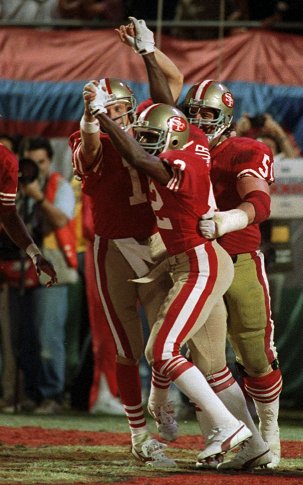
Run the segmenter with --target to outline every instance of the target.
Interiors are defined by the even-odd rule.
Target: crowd
[[[15,139],[5,134],[0,136],[2,157],[14,166],[14,186],[1,188],[0,215],[3,228],[0,243],[1,295],[6,312],[1,320],[2,338],[7,344],[2,352],[2,410],[54,414],[62,411],[66,395],[76,403],[75,389],[79,390],[79,371],[90,346],[92,361],[86,409],[93,413],[125,414],[129,424],[132,455],[138,460],[160,467],[176,467],[165,449],[167,445],[154,438],[148,428],[142,398],[140,367],[144,354],[152,372],[147,409],[154,420],[161,440],[172,441],[178,437],[177,416],[169,394],[173,384],[193,404],[201,433],[206,439],[205,447],[197,456],[197,468],[238,469],[279,466],[281,453],[278,420],[282,378],[275,344],[267,277],[261,246],[260,224],[268,219],[270,211],[270,187],[274,180],[272,166],[277,153],[290,157],[300,154],[282,127],[265,112],[257,122],[246,113],[233,125],[234,97],[228,88],[218,80],[200,80],[189,89],[182,104],[177,104],[183,81],[182,74],[166,55],[155,47],[153,34],[144,23],[131,16],[132,22],[119,28],[120,40],[143,57],[152,97],[138,108],[134,93],[124,81],[113,78],[87,82],[83,90],[83,113],[78,130],[69,137],[73,178],[68,180],[52,168],[54,151],[49,139],[38,136]],[[242,391],[226,362],[226,337],[232,346],[243,385]],[[253,401],[259,425],[258,430],[247,407],[245,395]],[[231,461],[224,461],[224,453],[240,445],[240,450]],[[18,220],[20,235],[12,232],[11,216]],[[76,8],[77,2],[62,2],[59,8]],[[92,8],[96,2],[85,2],[95,17],[101,14]],[[146,339],[141,325],[146,318],[149,327]],[[8,367],[14,379],[7,380]]]
[[[126,20],[131,14],[137,18],[144,18],[150,20],[156,20],[158,16],[158,4],[153,0],[147,0],[143,3],[137,0],[25,0],[0,0],[0,19],[26,22],[37,21],[50,23],[55,20],[108,21],[117,23]],[[293,29],[290,23],[302,20],[303,7],[301,3],[296,0],[286,0],[282,1],[272,0],[265,2],[258,0],[225,0],[223,7],[220,0],[209,2],[205,0],[166,0],[163,4],[162,19],[170,21],[218,21],[223,19],[229,21],[260,21],[261,28],[270,29],[275,28],[275,23],[287,23],[286,27],[279,30],[302,34],[302,28]],[[176,26],[171,28],[165,29],[165,33],[176,37],[194,39],[210,39],[217,38],[219,34],[219,27],[207,26],[202,29],[197,27],[182,27]],[[232,35],[246,28],[237,28],[224,29],[224,35]]]

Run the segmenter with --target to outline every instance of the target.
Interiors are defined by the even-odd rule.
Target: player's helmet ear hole
[[[172,142],[172,146],[175,146],[179,144],[177,143],[179,143],[177,139],[174,139]]]

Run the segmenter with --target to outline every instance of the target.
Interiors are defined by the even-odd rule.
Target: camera
[[[261,114],[254,117],[250,117],[249,119],[251,124],[251,127],[256,128],[261,128],[264,126],[265,120],[265,115]]]
[[[20,184],[26,185],[32,183],[34,180],[38,179],[39,173],[39,168],[36,162],[28,158],[22,158],[19,160],[19,164],[18,179]]]

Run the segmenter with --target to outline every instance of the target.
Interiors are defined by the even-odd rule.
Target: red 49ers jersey
[[[69,142],[72,152],[72,162],[74,170],[82,177],[82,190],[91,197],[95,233],[106,239],[133,237],[139,240],[145,239],[156,231],[156,221],[148,199],[148,182],[146,177],[128,164],[114,148],[107,135],[100,134],[102,146],[92,166],[87,170],[86,163],[81,152],[81,139],[79,131],[71,135]]]
[[[3,145],[0,144],[0,157],[1,161],[0,166],[0,212],[16,211],[15,201],[18,183],[18,170],[19,166],[18,161],[14,154],[8,149]]]
[[[208,144],[208,140],[206,136],[202,130],[193,124],[189,124],[190,131],[189,132],[189,142],[181,149],[184,150],[184,148],[187,152],[194,153],[200,156],[210,171],[211,165],[211,157],[209,151]]]
[[[273,159],[271,151],[265,144],[254,139],[243,137],[232,137],[225,140],[223,143],[211,150],[212,163],[211,174],[211,178],[214,189],[214,194],[219,210],[226,211],[237,207],[242,201],[236,189],[237,180],[243,176],[247,175],[262,179],[266,181],[270,184],[274,181],[273,170]],[[226,234],[218,240],[223,247],[231,254],[236,254],[254,251],[259,248],[261,237],[258,224],[252,224],[244,229]]]
[[[166,186],[161,185],[156,181],[150,181],[150,198],[151,204],[156,216],[158,228],[168,252],[170,255],[179,254],[203,243],[206,241],[201,234],[198,227],[199,220],[202,215],[213,212],[215,203],[207,166],[201,157],[186,150],[175,150],[166,152],[161,154],[160,158],[172,168],[173,176]]]

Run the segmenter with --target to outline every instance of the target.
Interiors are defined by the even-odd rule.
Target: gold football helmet
[[[234,99],[232,94],[228,88],[221,83],[213,80],[206,80],[204,81],[193,85],[186,94],[184,102],[184,110],[188,118],[190,123],[194,124],[203,129],[209,141],[211,141],[223,133],[231,124],[233,116]],[[212,119],[207,116],[203,117],[203,108],[210,109],[214,116]]]
[[[105,78],[100,80],[100,84],[109,96],[109,100],[104,107],[108,107],[117,103],[125,103],[127,106],[127,111],[123,115],[123,116],[128,115],[131,123],[135,122],[135,114],[137,103],[133,92],[129,86],[125,82],[115,78]],[[121,114],[113,119],[114,121],[122,117]]]
[[[150,106],[142,112],[133,126],[134,133],[136,139],[145,150],[151,154],[154,155],[170,150],[181,149],[187,143],[189,136],[189,123],[184,114],[177,108],[164,104],[157,103]]]

